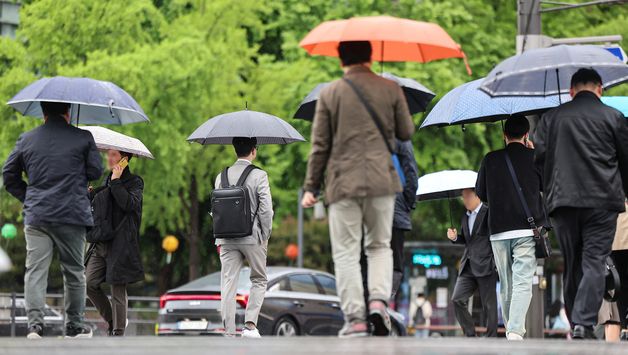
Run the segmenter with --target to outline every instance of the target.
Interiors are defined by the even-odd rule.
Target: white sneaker
[[[245,327],[242,332],[242,337],[245,338],[261,338],[261,336],[257,328],[253,329],[249,329]]]
[[[520,335],[515,333],[508,333],[507,336],[507,340],[512,341],[522,341],[523,339],[524,338]]]

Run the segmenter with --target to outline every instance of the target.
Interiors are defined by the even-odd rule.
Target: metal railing
[[[154,335],[154,331],[159,308],[159,297],[128,296],[128,326],[125,333],[129,335]],[[0,317],[0,323],[10,322],[10,336],[15,338],[17,323],[17,310],[18,308],[17,299],[23,299],[24,293],[0,293],[0,299],[10,299],[9,307],[4,306],[0,307],[5,309],[10,308],[10,315],[8,318],[4,317]],[[88,299],[86,302],[91,306],[86,306],[85,311],[85,322],[93,328],[96,334],[105,334],[108,326],[100,316],[98,312]],[[46,303],[49,308],[59,313],[65,323],[65,318],[63,294],[46,294]]]

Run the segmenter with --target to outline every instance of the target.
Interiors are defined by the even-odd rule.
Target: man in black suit
[[[620,112],[603,104],[600,99],[602,92],[602,79],[594,69],[580,69],[572,76],[570,92],[573,100],[546,113],[539,122],[535,138],[536,143],[535,160],[544,177],[544,189],[548,208],[564,259],[564,273],[563,278],[565,307],[573,328],[574,339],[594,338],[593,330],[602,301],[605,288],[605,261],[611,250],[618,214],[625,210],[624,199],[628,190],[628,128],[626,120]]]
[[[462,193],[463,203],[467,211],[462,217],[461,235],[456,229],[449,228],[446,235],[453,243],[466,245],[460,264],[459,274],[457,279],[452,298],[454,304],[456,317],[462,328],[465,335],[469,337],[476,337],[474,322],[468,308],[468,299],[479,289],[483,309],[485,317],[488,337],[497,337],[497,329],[496,273],[491,246],[487,215],[488,207],[482,203],[473,189],[465,189]]]

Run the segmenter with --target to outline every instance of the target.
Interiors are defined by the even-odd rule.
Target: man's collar
[[[345,72],[345,76],[346,75],[357,73],[372,73],[372,70],[366,66],[364,65],[355,65],[351,67]]]
[[[253,163],[252,162],[246,159],[240,158],[238,158],[235,163],[236,164],[244,164],[248,165]]]
[[[467,211],[467,215],[470,216],[473,214],[475,214],[479,213],[480,209],[482,208],[483,204],[481,201],[480,204],[472,211]]]
[[[596,93],[593,92],[588,90],[582,90],[575,95],[572,100],[574,100],[582,98],[594,98],[598,100],[600,100]]]
[[[53,116],[48,116],[48,117],[45,122],[45,123],[60,124],[68,124],[68,123],[64,117],[60,115],[51,115]]]

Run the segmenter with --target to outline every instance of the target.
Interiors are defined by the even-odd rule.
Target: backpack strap
[[[228,169],[230,168],[226,167],[221,173],[221,188],[228,188],[229,186],[228,173]]]
[[[251,164],[247,166],[242,173],[236,184],[236,186],[243,186],[243,185],[251,171],[259,168],[252,164]]]

